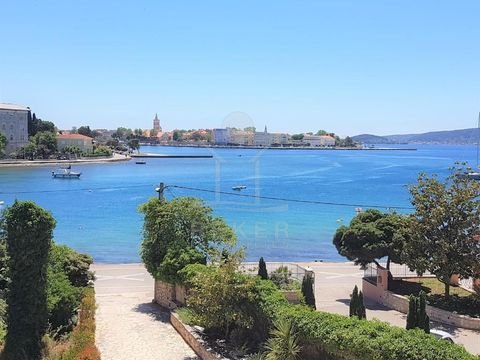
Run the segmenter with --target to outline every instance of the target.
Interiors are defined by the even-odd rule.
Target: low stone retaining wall
[[[383,289],[364,279],[362,282],[362,287],[364,298],[381,304],[391,309],[407,314],[408,312],[409,303],[408,298]],[[426,311],[431,320],[463,328],[475,330],[480,330],[480,319],[454,313],[427,305]]]
[[[200,340],[200,338],[196,336],[196,334],[189,330],[187,325],[183,324],[175,313],[171,312],[170,315],[170,321],[172,325],[179,334],[184,340],[194,351],[202,360],[221,360],[222,358],[211,353],[205,348]]]
[[[186,302],[187,291],[184,285],[174,284],[158,280],[155,280],[154,289],[154,299],[156,303],[166,308],[170,309],[174,309],[178,306],[185,306]]]

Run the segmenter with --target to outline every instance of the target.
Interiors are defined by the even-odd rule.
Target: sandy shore
[[[81,165],[86,164],[94,164],[115,162],[126,161],[130,161],[132,157],[119,154],[115,154],[110,158],[96,158],[88,159],[66,160],[36,160],[32,161],[28,160],[0,160],[0,168],[9,167],[20,167],[43,166],[59,166],[67,164],[77,164]]]

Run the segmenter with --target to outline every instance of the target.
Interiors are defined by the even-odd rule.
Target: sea
[[[358,211],[373,207],[383,211],[412,212],[408,186],[414,184],[419,173],[436,174],[440,177],[448,176],[449,168],[457,161],[466,161],[476,167],[476,146],[468,145],[396,145],[400,150],[329,150],[234,149],[148,146],[141,147],[140,152],[179,155],[212,155],[212,158],[165,158],[147,159],[145,165],[138,165],[133,161],[113,163],[74,165],[72,170],[82,172],[80,179],[53,179],[50,173],[55,167],[18,167],[0,168],[0,208],[9,206],[16,200],[31,200],[50,211],[56,219],[55,241],[91,255],[97,263],[129,263],[140,262],[139,250],[142,238],[143,216],[137,209],[150,198],[158,196],[155,190],[162,181],[166,186],[165,195],[167,199],[185,196],[200,197],[213,211],[214,215],[222,217],[236,232],[239,246],[246,247],[246,260],[257,261],[261,255],[268,261],[344,261],[332,244],[333,235],[339,226],[348,224]],[[231,190],[238,185],[246,186],[244,190]]]

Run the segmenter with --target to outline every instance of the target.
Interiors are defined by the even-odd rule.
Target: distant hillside
[[[391,144],[395,142],[391,140],[386,137],[368,134],[361,134],[359,135],[353,136],[352,138],[355,142],[359,142],[365,144]]]
[[[479,138],[480,132],[479,128],[470,128],[468,129],[446,131],[438,131],[419,134],[392,135],[384,136],[380,136],[364,134],[352,137],[356,141],[367,144],[377,143],[375,144],[396,143],[419,143],[442,144],[476,144]]]

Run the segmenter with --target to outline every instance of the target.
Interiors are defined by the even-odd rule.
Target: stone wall
[[[172,325],[184,340],[194,351],[202,360],[220,360],[221,358],[209,352],[204,346],[199,336],[197,336],[194,332],[189,330],[189,327],[183,324],[175,313],[171,312],[170,315],[170,321]]]
[[[159,280],[155,280],[154,291],[154,298],[155,302],[164,307],[169,309],[173,309],[177,307],[175,302],[176,298],[175,288],[175,284],[164,282]]]
[[[154,289],[154,298],[155,302],[164,307],[170,309],[174,309],[178,306],[182,306],[186,305],[187,290],[184,285],[174,284],[158,280],[155,280]]]
[[[364,298],[381,304],[391,309],[407,314],[408,312],[408,298],[395,294],[391,291],[385,290],[378,286],[376,286],[363,278],[362,285],[362,289]],[[452,325],[457,327],[475,330],[480,330],[480,319],[457,314],[427,305],[426,310],[427,314],[430,318],[430,320]]]

